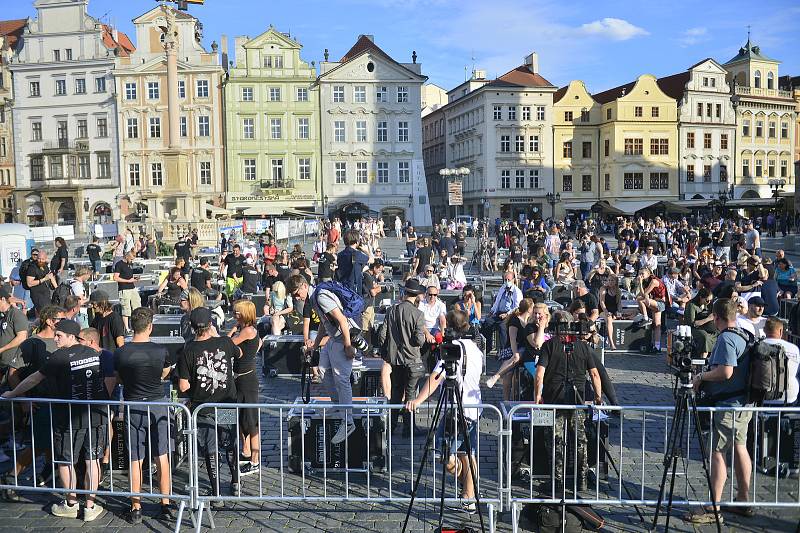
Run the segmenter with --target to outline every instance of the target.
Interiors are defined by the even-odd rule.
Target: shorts
[[[100,273],[102,263],[100,259],[95,261],[91,261],[91,267],[94,273]]]
[[[56,462],[74,463],[83,455],[85,460],[95,460],[102,456],[108,441],[108,427],[104,424],[100,426],[80,429],[60,428],[53,428],[53,452]]]
[[[23,368],[26,365],[18,348],[17,349],[6,351],[0,354],[0,377],[1,377],[6,368],[17,369]]]
[[[665,302],[664,301],[656,300],[656,302],[657,308],[659,312],[664,312],[666,308]]]
[[[715,412],[713,420],[714,426],[714,440],[715,438],[714,450],[718,452],[725,452],[730,446],[730,440],[733,435],[735,445],[746,445],[747,441],[748,427],[752,417],[753,411],[726,411],[724,412]]]
[[[141,307],[141,299],[137,289],[127,289],[119,292],[119,297],[122,310],[122,316],[129,317],[131,316],[133,309]]]
[[[40,404],[34,406],[34,410],[31,419],[33,438],[32,446],[36,452],[50,449],[52,430],[51,432],[52,423],[50,409],[50,404]],[[53,420],[57,415],[54,411]]]
[[[169,411],[167,406],[151,406],[149,410],[140,405],[135,408],[131,407],[128,413],[128,430],[127,443],[131,460],[136,461],[143,460],[146,456],[159,457],[169,452]]]

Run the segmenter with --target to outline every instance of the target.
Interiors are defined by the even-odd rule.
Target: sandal
[[[691,523],[700,525],[707,524],[715,524],[715,515],[712,509],[702,508],[700,509],[689,513],[684,516],[684,520]],[[724,519],[722,514],[718,511],[720,525],[724,524]]]
[[[730,506],[726,506],[722,505],[720,509],[726,512],[736,514],[743,517],[750,518],[755,515],[755,511],[753,507]],[[737,502],[740,500],[736,500]]]

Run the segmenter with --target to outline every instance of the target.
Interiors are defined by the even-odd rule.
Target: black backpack
[[[51,298],[51,304],[58,306],[63,306],[66,299],[72,293],[71,282],[73,280],[66,280],[61,282],[53,292]]]
[[[27,275],[29,269],[32,264],[32,260],[30,259],[26,259],[20,263],[18,272],[20,277],[21,283],[24,289],[29,290],[31,289],[27,282]]]
[[[748,334],[744,334],[740,329],[728,329],[747,340],[747,346],[743,354],[738,360],[742,360],[745,356],[749,357],[748,379],[746,392],[748,403],[756,403],[783,399],[788,386],[788,376],[787,359],[784,348],[779,344],[766,343],[764,339],[754,339]]]

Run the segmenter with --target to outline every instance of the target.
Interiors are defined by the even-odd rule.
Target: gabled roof
[[[686,85],[690,78],[690,73],[688,70],[670,76],[659,78],[657,80],[658,85],[663,92],[670,97],[676,100],[682,100]],[[690,68],[690,69],[695,67],[701,63],[699,63]]]
[[[244,45],[245,48],[252,48],[257,47],[256,43],[266,39],[267,36],[273,36],[285,43],[288,47],[301,49],[302,45],[287,34],[279,31],[271,25],[268,29],[259,35],[247,41]]]
[[[492,86],[509,87],[519,86],[517,87],[530,87],[555,88],[554,85],[537,73],[532,73],[527,65],[521,65],[504,74],[486,85]]]
[[[6,48],[13,49],[20,36],[21,36],[27,23],[27,19],[16,19],[12,20],[8,20],[0,21],[0,36],[6,37],[4,45]]]
[[[559,102],[564,96],[566,93],[569,87],[569,85],[568,85],[558,89],[554,94],[553,98],[554,102],[555,103]]]
[[[758,60],[779,63],[779,61],[769,58],[761,54],[760,46],[751,44],[749,37],[748,40],[742,48],[740,48],[738,54],[724,64],[727,64],[747,60]]]
[[[592,95],[593,99],[600,104],[605,104],[615,100],[623,95],[623,89],[626,95],[634,86],[636,82],[635,81],[598,93]]]
[[[146,17],[157,11],[163,14],[162,8],[164,8],[172,10],[176,19],[193,20],[197,19],[185,11],[178,10],[173,8],[169,6],[158,5],[144,13],[134,18],[132,21],[135,24],[139,22]]]
[[[397,62],[387,54],[379,47],[374,42],[368,35],[360,35],[357,41],[345,55],[340,59],[339,63],[345,63],[354,59],[363,53],[369,51],[382,56],[391,61]]]
[[[128,36],[122,32],[117,31],[117,40],[114,39],[114,31],[109,25],[104,24],[102,25],[103,31],[103,42],[106,47],[113,50],[118,49],[120,50],[118,55],[121,57],[127,57],[136,50]]]

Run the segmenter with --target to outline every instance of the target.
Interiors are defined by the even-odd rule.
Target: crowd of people
[[[131,437],[131,493],[141,489],[144,450],[151,446],[161,494],[170,492],[168,411],[136,403],[168,400],[162,380],[170,379],[192,407],[209,402],[259,403],[258,359],[264,335],[302,334],[304,350],[320,353],[311,379],[325,387],[338,405],[352,405],[351,372],[364,356],[382,356],[381,385],[388,402],[407,406],[391,413],[389,432],[401,426],[405,437],[414,431],[411,414],[441,385],[441,364],[436,357],[446,332],[456,338],[462,352],[458,376],[464,404],[480,404],[486,354],[493,354],[500,364],[483,382],[489,390],[502,381],[502,399],[566,405],[586,402],[620,404],[600,351],[616,349],[615,322],[629,319],[648,332],[650,354],[661,353],[668,320],[691,327],[694,355],[708,360],[708,370],[698,375],[696,386],[715,394],[736,392],[747,377],[742,355],[753,338],[780,345],[789,361],[791,383],[783,401],[791,405],[797,401],[798,347],[783,340],[786,328],[776,317],[782,299],[797,300],[797,273],[782,250],[766,254],[755,221],[726,219],[703,222],[632,219],[603,220],[441,221],[424,234],[396,217],[392,239],[404,241],[405,253],[389,259],[380,248],[387,238],[382,219],[325,220],[308,256],[301,245],[281,249],[271,231],[259,236],[220,235],[218,257],[198,256],[198,235],[191,232],[174,244],[172,263],[149,302],[141,300],[135,261],[155,257],[155,240],[128,232],[112,244],[111,276],[119,291],[118,303],[102,290],[89,290],[89,283],[101,273],[103,248],[96,238],[84,248],[90,263],[72,270],[66,242],[57,238],[52,255],[40,247],[14,269],[0,293],[0,360],[7,397],[132,401],[124,415]],[[18,454],[8,479],[24,471],[42,455],[58,463],[57,473],[64,488],[77,487],[75,464],[83,460],[83,487],[96,491],[109,465],[111,409],[68,409],[43,403],[26,416],[38,444]],[[211,410],[198,415],[198,443],[213,495],[220,495],[218,452],[223,450],[236,494],[242,477],[260,472],[259,410],[239,409],[238,437],[227,425],[216,424]],[[725,452],[733,445],[737,458],[740,499],[747,498],[750,459],[740,430],[750,422],[745,412],[716,419],[712,473],[717,496],[725,485]],[[564,427],[578,427],[575,487],[585,486],[587,469],[583,411],[558,411],[547,446],[555,461],[554,483],[565,489]],[[180,331],[186,342],[176,357],[151,339],[154,313],[164,305],[176,307],[182,315]],[[460,478],[465,511],[475,511],[464,440],[453,441],[447,469]],[[331,444],[341,443],[356,430],[351,409],[344,408]],[[77,495],[73,493],[50,509],[55,516],[78,517]],[[84,503],[82,519],[92,521],[104,511],[91,493]],[[141,499],[132,497],[128,520],[142,522]],[[479,410],[467,410],[468,429],[474,443]],[[746,405],[746,396],[727,396],[719,405]],[[491,299],[485,298],[487,277],[499,285]],[[456,303],[445,304],[440,291],[459,292]],[[168,498],[163,499],[158,516],[172,517]],[[689,515],[693,522],[708,522],[708,512]],[[39,485],[48,484],[49,467],[40,470]],[[798,334],[798,318],[791,317],[788,328]],[[260,294],[265,298],[261,310],[254,303]],[[5,491],[5,499],[16,499],[15,491]]]

